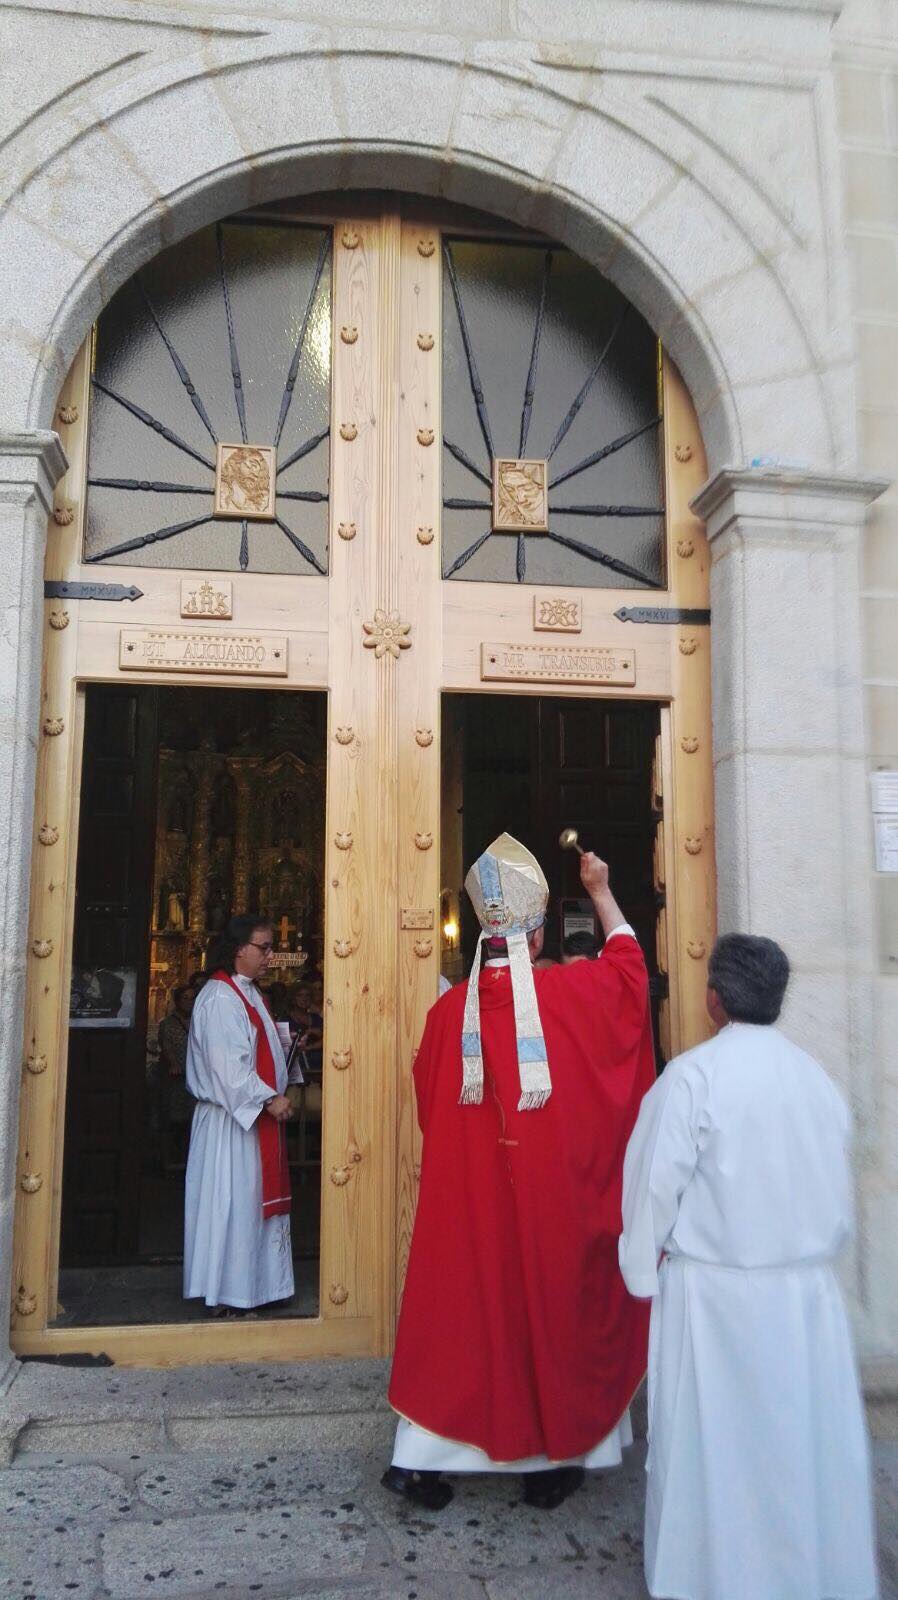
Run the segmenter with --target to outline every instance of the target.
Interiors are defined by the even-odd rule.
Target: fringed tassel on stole
[[[551,1094],[551,1088],[544,1090],[522,1092],[517,1107],[519,1111],[526,1111],[542,1109],[547,1102]]]
[[[520,932],[506,936],[512,986],[521,1091],[518,1111],[541,1110],[550,1096],[552,1088],[541,1021],[539,1014],[528,941],[526,933]]]

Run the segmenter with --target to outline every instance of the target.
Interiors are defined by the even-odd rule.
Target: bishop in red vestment
[[[540,952],[548,887],[535,859],[516,841],[503,834],[471,870],[466,885],[484,928],[486,963],[476,957],[470,980],[446,993],[430,1011],[414,1070],[423,1152],[420,1193],[388,1398],[400,1417],[392,1466],[384,1476],[385,1486],[436,1510],[452,1496],[440,1471],[523,1471],[528,1501],[550,1508],[582,1481],[583,1467],[619,1464],[621,1444],[630,1442],[628,1406],[646,1371],[648,1316],[644,1305],[629,1296],[618,1267],[623,1156],[643,1096],[655,1081],[646,971],[640,947],[609,890],[607,866],[592,855],[583,856],[580,873],[607,936],[600,959],[532,971]]]

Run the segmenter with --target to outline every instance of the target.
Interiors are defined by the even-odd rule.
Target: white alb
[[[851,1235],[853,1218],[848,1109],[821,1067],[772,1027],[732,1023],[713,1040],[672,1061],[644,1101],[625,1157],[621,1267],[631,1294],[653,1298],[649,1361],[649,1441],[645,1557],[648,1591],[667,1600],[873,1600],[876,1582],[867,1436],[849,1328],[832,1264]]]
[[[198,995],[192,1013],[186,1064],[186,1086],[198,1102],[193,1117],[185,1187],[184,1298],[202,1297],[207,1304],[248,1308],[292,1297],[294,1290],[290,1221],[288,1215],[263,1219],[261,1162],[256,1121],[273,1092],[255,1072],[255,1031],[238,996],[221,980],[209,980]],[[284,1094],[287,1075],[284,1053],[274,1024],[256,986],[237,973],[233,979],[263,1021],[276,1069],[277,1093]]]

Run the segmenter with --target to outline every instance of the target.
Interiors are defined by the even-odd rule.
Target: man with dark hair
[[[562,965],[567,966],[583,960],[597,960],[599,952],[599,942],[594,934],[582,929],[565,936],[562,945]]]
[[[876,1584],[867,1436],[850,1334],[833,1264],[852,1232],[852,1182],[848,1156],[849,1110],[822,1068],[774,1027],[789,980],[789,963],[771,939],[731,933],[719,939],[709,961],[708,1013],[719,1030],[716,1037],[673,1060],[643,1102],[625,1159],[620,1265],[631,1294],[652,1299],[649,1375],[649,1445],[644,1563],[649,1594],[686,1600],[873,1600]]]
[[[290,1183],[283,1123],[291,1113],[285,1096],[287,1068],[278,1033],[256,982],[268,968],[273,947],[272,925],[256,915],[234,916],[209,958],[210,977],[194,1003],[187,1049],[187,1087],[196,1099],[185,1185],[184,1298],[202,1297],[215,1315],[236,1315],[262,1304],[292,1298],[294,1287],[290,1233]]]

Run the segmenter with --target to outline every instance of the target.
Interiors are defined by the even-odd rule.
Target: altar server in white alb
[[[277,1030],[255,981],[268,967],[273,945],[271,925],[252,915],[233,917],[209,963],[211,975],[196,1000],[191,1018],[186,1067],[187,1087],[198,1102],[194,1112],[185,1186],[184,1297],[200,1297],[220,1316],[292,1297],[294,1290],[290,1221],[291,1198],[284,1125],[291,1111],[286,1095],[287,1067]]]
[[[644,1100],[625,1160],[620,1264],[631,1295],[652,1298],[649,1362],[649,1427],[645,1559],[649,1593],[667,1600],[873,1600],[876,1587],[868,1444],[850,1333],[833,1264],[852,1232],[849,1112],[823,1069],[775,1028],[790,973],[786,955],[769,939],[733,934],[720,938],[709,963],[708,1010],[720,1033],[671,1062]]]

